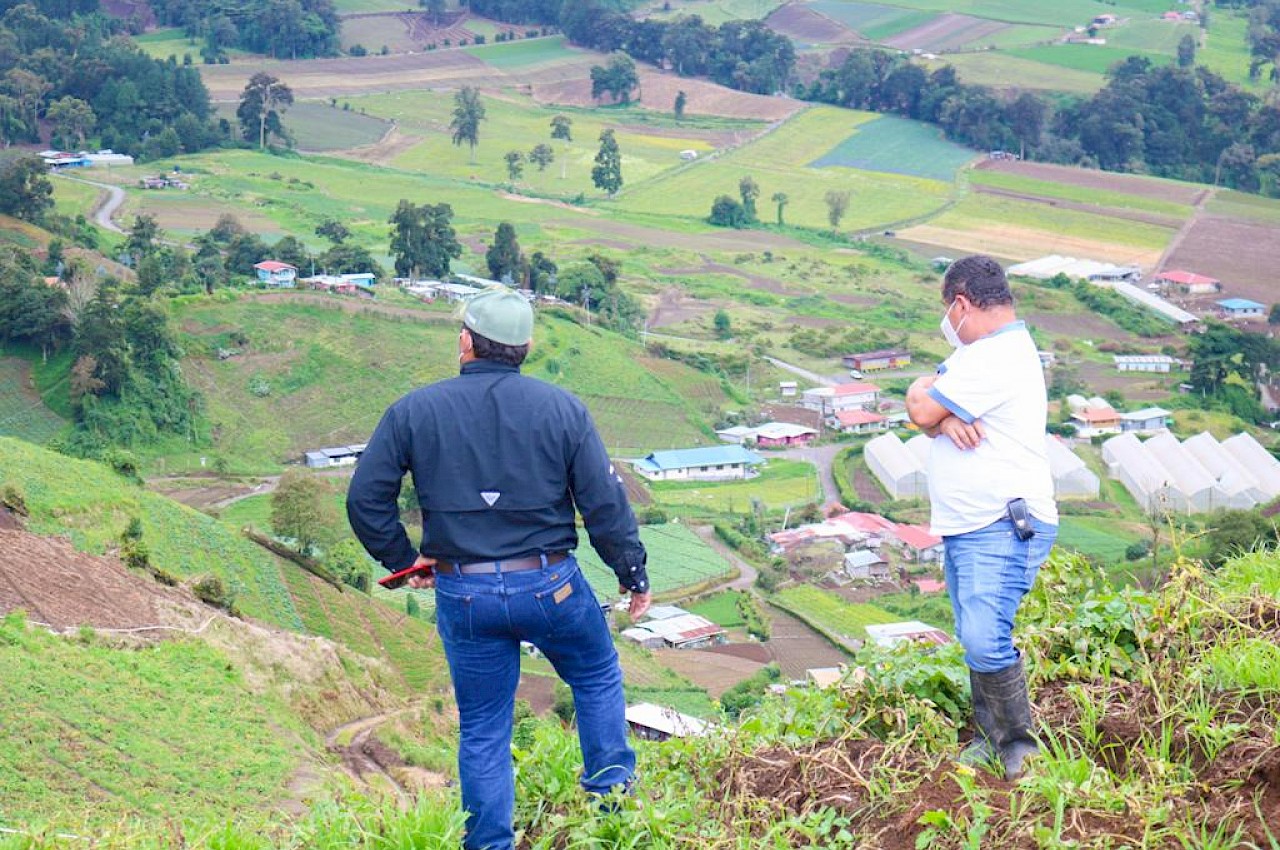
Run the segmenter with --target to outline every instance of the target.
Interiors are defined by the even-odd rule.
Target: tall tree
[[[275,533],[283,537],[292,538],[302,553],[310,554],[318,547],[333,542],[336,538],[339,519],[327,486],[314,474],[297,469],[286,471],[271,497],[271,526]]]
[[[522,256],[515,229],[510,222],[501,222],[496,230],[493,242],[486,252],[486,261],[491,278],[509,284],[514,284],[521,269]]]
[[[287,144],[292,140],[282,121],[283,112],[295,101],[290,87],[277,78],[264,72],[257,72],[252,76],[242,92],[236,114],[241,128],[242,139],[249,140],[258,139],[260,149],[265,149],[268,137],[275,136]]]
[[[1188,68],[1195,64],[1196,47],[1197,47],[1195,38],[1192,35],[1188,34],[1182,37],[1177,46],[1177,63],[1179,67]]]
[[[562,158],[562,170],[561,179],[565,179],[568,159],[567,154],[569,145],[572,140],[572,118],[562,114],[558,114],[551,119],[551,139],[563,141],[565,154]]]
[[[448,274],[451,260],[461,256],[462,249],[451,223],[453,211],[448,203],[417,205],[402,199],[389,221],[392,226],[390,248],[395,260],[396,275],[415,279],[423,275],[438,278]]]
[[[593,99],[600,99],[603,94],[610,94],[615,103],[629,104],[631,93],[639,84],[634,61],[624,53],[615,53],[604,66],[593,66],[590,71]]]
[[[34,155],[24,155],[0,161],[0,212],[31,222],[40,222],[53,206],[53,187],[47,175],[47,170],[42,160]]]
[[[507,151],[503,158],[506,166],[509,182],[513,191],[517,182],[523,174],[524,155],[522,151]]]
[[[828,219],[833,231],[837,230],[840,222],[846,214],[850,202],[851,194],[848,190],[829,190],[824,197],[828,213]]]
[[[748,223],[753,223],[758,220],[756,202],[760,194],[760,187],[749,174],[740,178],[739,187],[740,195],[745,216]]]
[[[546,167],[554,161],[555,157],[554,151],[551,146],[545,143],[539,143],[531,149],[527,156],[529,161],[535,164],[540,172],[545,171]]]
[[[475,163],[475,149],[479,141],[480,122],[486,118],[486,111],[480,96],[479,89],[475,87],[464,86],[455,94],[453,115],[450,125],[452,133],[452,141],[455,146],[461,146],[465,141],[470,147],[471,162]]]
[[[674,116],[677,121],[681,120],[684,115],[687,102],[687,95],[683,90],[679,90],[676,95],[673,107]]]
[[[775,192],[771,199],[776,204],[776,210],[777,224],[781,227],[784,223],[784,208],[789,202],[789,198],[787,194],[782,192]]]
[[[136,217],[130,229],[125,246],[135,265],[143,258],[152,254],[159,246],[161,232],[156,219],[152,214],[144,213]]]
[[[338,220],[330,218],[326,218],[322,223],[315,228],[315,234],[326,239],[333,244],[340,244],[350,237],[351,232],[347,226]]]
[[[621,155],[613,129],[603,129],[599,137],[600,146],[595,158],[595,165],[592,171],[592,181],[595,186],[613,197],[623,184],[623,178],[621,170]]]
[[[54,126],[55,136],[65,147],[78,150],[82,148],[88,135],[94,129],[96,117],[90,104],[76,97],[66,96],[50,104],[46,111],[46,117]]]

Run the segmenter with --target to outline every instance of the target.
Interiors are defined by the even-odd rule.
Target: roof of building
[[[1174,305],[1168,301],[1140,287],[1127,283],[1120,282],[1111,285],[1116,292],[1134,302],[1153,310],[1180,325],[1193,323],[1198,321],[1194,315]]]
[[[1121,417],[1114,409],[1109,406],[1105,408],[1087,407],[1072,413],[1072,417],[1080,419],[1090,424],[1098,422],[1110,422],[1115,421]]]
[[[663,620],[688,615],[690,612],[678,606],[670,605],[652,605],[646,614],[649,620]]]
[[[919,525],[905,524],[897,524],[894,534],[906,545],[915,549],[925,549],[940,545],[943,539],[931,533],[927,528]]]
[[[704,735],[713,728],[711,723],[681,713],[671,708],[660,706],[650,703],[640,703],[626,707],[625,716],[628,723],[633,723],[675,737],[694,737]]]
[[[945,582],[940,580],[928,578],[914,579],[912,583],[916,586],[921,593],[931,593],[940,592],[946,589]]]
[[[837,421],[843,426],[852,426],[868,424],[874,424],[886,421],[887,417],[876,412],[862,409],[838,411],[834,415]]]
[[[1155,276],[1157,280],[1161,280],[1183,285],[1212,284],[1220,284],[1218,279],[1185,270],[1172,270],[1163,272]]]
[[[879,553],[872,550],[857,550],[857,551],[846,553],[844,557],[844,562],[847,567],[871,566],[877,564],[886,563],[886,559],[882,557]]]
[[[1173,364],[1176,359],[1168,355],[1160,354],[1158,355],[1114,355],[1113,360],[1115,364],[1128,363],[1150,363],[1152,364],[1163,363]]]
[[[755,429],[749,426],[740,425],[716,430],[716,434],[723,437],[740,438],[745,438],[755,434]]]
[[[882,646],[891,646],[905,640],[918,640],[940,645],[951,643],[953,639],[942,630],[919,621],[906,621],[890,624],[874,624],[865,626],[868,636],[876,643]]]
[[[636,467],[655,472],[705,466],[741,464],[754,465],[765,462],[763,457],[738,445],[725,445],[688,449],[657,451],[651,453],[643,459],[635,462]]]
[[[817,436],[818,430],[792,423],[774,421],[766,423],[755,428],[754,432],[757,438],[774,439],[785,439],[806,436]]]
[[[898,349],[881,349],[870,351],[853,353],[845,356],[863,359],[894,358],[908,357],[912,356],[909,351]]]
[[[1132,267],[1097,261],[1057,255],[1049,255],[1030,261],[1010,266],[1006,272],[1011,276],[1020,276],[1041,279],[1049,279],[1060,273],[1076,279],[1087,279],[1093,276],[1130,273]]]
[[[881,392],[881,388],[875,384],[867,382],[853,382],[836,385],[832,388],[834,395],[840,396],[847,395],[854,395]]]
[[[289,264],[278,261],[268,261],[257,262],[254,266],[255,269],[274,272],[275,271],[291,270],[296,271],[296,267]]]
[[[643,639],[645,635],[660,638],[670,643],[678,645],[702,638],[724,633],[724,628],[699,615],[688,613],[661,619],[651,619],[630,628],[624,632],[627,636]]]
[[[1122,419],[1128,421],[1144,421],[1157,418],[1166,418],[1172,415],[1170,411],[1157,407],[1150,407],[1121,414]]]
[[[1260,310],[1264,308],[1264,304],[1248,299],[1235,297],[1233,298],[1223,299],[1215,302],[1217,305],[1229,310],[1242,310],[1247,309]]]
[[[924,468],[920,460],[895,433],[890,432],[879,436],[867,442],[864,448],[864,455],[869,462],[873,461],[881,467],[889,477],[898,481],[912,474],[924,475]]]
[[[821,668],[808,668],[805,672],[807,679],[820,689],[831,687],[839,683],[845,675],[845,669],[841,667],[825,667]]]
[[[846,512],[829,518],[828,522],[845,525],[864,534],[882,534],[893,531],[897,524],[877,514],[861,512]]]

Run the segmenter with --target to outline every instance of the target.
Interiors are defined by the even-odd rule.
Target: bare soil
[[[976,166],[980,169],[1009,173],[1044,181],[1126,194],[1187,205],[1194,205],[1203,190],[1194,185],[1139,176],[1100,171],[1068,166],[1009,160],[984,160]]]
[[[1160,261],[1161,251],[1157,249],[1144,249],[1125,244],[1062,234],[1054,234],[1041,229],[991,223],[961,230],[930,224],[919,225],[899,232],[905,239],[962,252],[984,253],[1003,258],[1026,260],[1052,253],[1081,257],[1105,257],[1118,264],[1132,264],[1150,268]]]
[[[849,44],[864,41],[859,34],[836,21],[813,10],[807,6],[792,2],[784,5],[773,12],[765,21],[768,27],[794,41],[806,44]]]
[[[684,676],[706,690],[712,698],[718,698],[731,687],[754,674],[765,665],[758,661],[737,657],[732,655],[701,650],[688,650],[668,649],[655,652],[657,659],[667,667]]]
[[[808,668],[833,667],[849,661],[849,656],[837,648],[798,619],[779,609],[769,606],[767,610],[772,623],[772,635],[768,644],[785,678],[790,679],[803,679]]]
[[[665,290],[659,295],[657,302],[650,313],[648,323],[650,328],[661,328],[700,318],[715,309],[716,305],[705,300],[693,298],[680,289],[672,287]]]
[[[1268,305],[1280,299],[1277,291],[1274,264],[1275,247],[1280,244],[1280,226],[1213,215],[1203,215],[1192,226],[1164,265],[1171,269],[1182,268],[1221,279],[1225,290],[1219,297],[1246,297]]]
[[[523,674],[520,679],[516,694],[517,698],[527,700],[538,715],[544,715],[551,711],[554,704],[554,697],[555,685],[558,680],[550,676],[533,675]]]
[[[762,665],[772,662],[774,657],[767,644],[754,642],[732,643],[706,648],[703,652],[714,654],[725,655],[756,662]]]
[[[789,98],[760,95],[737,91],[703,80],[680,77],[673,72],[664,72],[649,68],[638,69],[640,84],[636,104],[644,108],[665,112],[670,111],[678,92],[684,91],[687,99],[685,110],[687,114],[776,121],[786,118],[803,108],[805,104]],[[600,103],[591,96],[591,84],[589,76],[579,71],[576,76],[565,75],[558,81],[534,81],[532,88],[533,97],[541,103],[592,108]]]
[[[378,142],[343,151],[341,155],[345,157],[374,164],[385,165],[420,142],[422,137],[402,133],[394,125]]]

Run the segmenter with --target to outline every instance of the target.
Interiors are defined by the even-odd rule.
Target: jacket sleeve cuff
[[[647,560],[647,552],[641,547],[638,552],[629,554],[624,560],[624,564],[615,570],[622,586],[633,592],[645,593],[650,592],[651,586],[646,568]]]

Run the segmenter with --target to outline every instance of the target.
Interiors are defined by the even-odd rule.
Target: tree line
[[[182,28],[188,38],[203,40],[202,57],[206,63],[225,62],[227,48],[238,48],[282,59],[293,59],[337,55],[339,46],[339,19],[332,0],[151,0],[150,5],[161,23]]]
[[[214,123],[208,95],[196,68],[154,59],[120,36],[123,24],[96,12],[87,2],[14,5],[0,16],[0,145],[41,141],[42,121],[51,128],[53,145],[78,150],[94,138],[101,146],[147,158],[197,151],[215,145],[225,137],[228,127]],[[48,16],[41,9],[56,10],[68,4],[82,10],[66,18]]]

